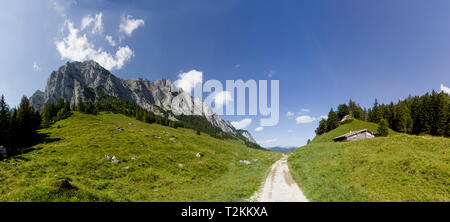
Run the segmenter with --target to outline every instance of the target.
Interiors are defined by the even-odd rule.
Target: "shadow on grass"
[[[40,150],[44,148],[40,147],[32,147],[34,146],[41,143],[49,143],[56,142],[62,140],[59,138],[50,138],[48,134],[46,133],[42,133],[37,135],[33,143],[19,147],[17,147],[7,148],[8,152],[8,158],[12,158],[12,157],[26,161],[29,159],[17,155],[25,154],[30,152]],[[2,159],[1,155],[0,159]]]
[[[41,143],[49,143],[56,142],[62,140],[59,138],[51,138],[50,139],[49,134],[45,133],[40,133],[42,134],[38,134],[35,144],[32,145],[35,145]]]

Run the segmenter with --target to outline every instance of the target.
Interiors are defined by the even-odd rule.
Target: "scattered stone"
[[[154,138],[158,139],[162,137],[159,136],[154,136]]]
[[[172,155],[168,155],[168,158],[171,159],[172,159]]]
[[[131,160],[136,160],[136,157],[131,157]]]
[[[107,159],[111,159],[111,156],[109,155],[105,155],[106,160]]]
[[[114,157],[113,155],[112,160],[116,160],[117,159],[115,155]]]
[[[197,153],[196,156],[197,157],[199,158],[203,156],[201,155],[203,154]]]
[[[129,121],[128,125],[132,125],[131,121],[130,123]]]
[[[120,160],[115,159],[111,161],[113,162],[111,163],[117,164],[115,163],[120,163]]]
[[[183,164],[180,163],[179,162],[178,167],[182,168],[180,167],[183,167]]]
[[[130,168],[131,167],[127,166],[122,168],[123,169],[125,169],[126,170]]]
[[[253,159],[253,162],[258,162],[258,159]]]
[[[12,165],[14,165],[16,167],[20,166],[16,163],[12,163]]]
[[[250,165],[252,163],[249,161],[245,160],[241,160],[238,162],[243,163],[247,165]]]
[[[172,138],[169,139],[172,141],[174,141],[176,139],[172,137]]]

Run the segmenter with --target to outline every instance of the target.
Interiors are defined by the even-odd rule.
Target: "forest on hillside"
[[[234,135],[224,132],[219,128],[213,125],[203,116],[177,116],[179,121],[172,120],[168,118],[168,114],[162,115],[157,115],[130,101],[107,96],[102,97],[96,102],[85,102],[79,97],[77,100],[77,104],[72,106],[63,99],[59,99],[56,103],[50,102],[46,103],[41,111],[34,110],[27,97],[23,96],[19,106],[15,108],[10,108],[6,102],[3,94],[0,98],[0,147],[6,147],[9,155],[13,155],[22,152],[23,149],[37,143],[42,142],[44,135],[41,135],[36,131],[42,128],[47,128],[57,121],[70,117],[73,111],[78,111],[83,113],[96,115],[100,112],[109,112],[122,114],[150,124],[154,123],[175,128],[187,128],[195,130],[198,135],[204,133],[216,138],[223,139],[229,139],[236,138]],[[243,140],[248,147],[262,149],[259,145],[247,141],[242,137],[237,137]]]
[[[398,132],[417,135],[426,134],[436,136],[441,136],[450,137],[450,96],[443,92],[438,93],[434,91],[421,96],[409,96],[405,99],[397,101],[396,103],[392,102],[388,104],[379,104],[376,98],[372,107],[368,109],[362,107],[351,99],[348,104],[340,104],[335,111],[332,107],[328,114],[328,118],[321,120],[315,132],[318,135],[328,132],[338,127],[345,116],[349,115],[353,118],[374,123],[386,122],[389,127]]]

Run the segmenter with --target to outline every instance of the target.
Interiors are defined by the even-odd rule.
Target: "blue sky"
[[[95,58],[105,58],[101,52],[110,54],[112,72],[122,78],[144,77],[152,81],[165,77],[175,81],[180,73],[196,70],[202,71],[204,80],[217,79],[223,82],[228,79],[274,79],[280,81],[280,121],[277,126],[266,127],[260,132],[254,131],[259,125],[260,116],[223,116],[225,120],[236,121],[251,117],[252,123],[246,127],[258,141],[266,141],[263,146],[296,146],[304,144],[308,138],[312,138],[321,115],[326,115],[330,108],[352,99],[368,108],[377,97],[380,102],[385,102],[440,89],[441,84],[450,86],[450,2],[442,0],[388,0],[366,1],[362,0],[320,1],[145,1],[11,1],[0,7],[0,26],[2,30],[0,37],[0,93],[5,95],[9,104],[16,106],[22,95],[31,96],[36,89],[44,89],[49,74],[70,59],[62,55],[56,45],[69,35],[68,21],[81,33],[86,33],[86,39],[93,47]],[[119,26],[129,20],[138,26],[129,34]],[[95,28],[96,15],[101,14],[101,31]],[[83,18],[92,18],[93,22],[81,30]],[[300,115],[303,120],[314,120],[309,123],[298,124],[296,120]],[[115,55],[120,47],[124,48],[121,61]],[[115,46],[110,45],[106,39],[107,34],[116,42]],[[292,116],[288,117],[286,112],[292,112]]]

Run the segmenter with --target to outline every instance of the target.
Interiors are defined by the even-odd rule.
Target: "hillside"
[[[47,129],[43,129],[40,133],[49,135],[45,142],[34,146],[23,154],[13,157],[5,162],[0,162],[0,201],[240,201],[249,197],[260,186],[269,168],[281,156],[276,153],[248,148],[239,140],[219,140],[204,134],[198,135],[193,130],[181,128],[176,129],[156,124],[148,124],[120,114],[107,114],[91,115],[75,112],[70,118],[57,122]],[[105,156],[116,156],[120,163],[114,163]],[[247,165],[239,162],[239,160],[250,160],[253,164]],[[196,157],[197,153],[201,153],[201,157]]]
[[[371,131],[376,134],[377,134],[377,132],[378,124],[359,120],[358,119],[354,119],[348,123],[342,124],[337,128],[331,131],[315,137],[311,142],[312,143],[328,142],[332,142],[335,137],[348,133],[351,131],[355,131],[365,129],[367,129]],[[390,129],[389,130],[389,136],[392,136],[400,134]]]
[[[337,143],[331,142],[332,138],[352,130],[357,130],[363,127],[376,132],[376,124],[362,122],[356,120],[350,123],[345,124],[334,130],[317,137],[309,144],[294,151],[289,158],[288,163],[294,178],[298,183],[309,200],[314,201],[446,201],[450,201],[450,192],[448,188],[450,183],[450,139],[441,137],[421,136],[414,136],[402,134],[395,135],[391,133],[389,137],[380,137],[358,141]]]

